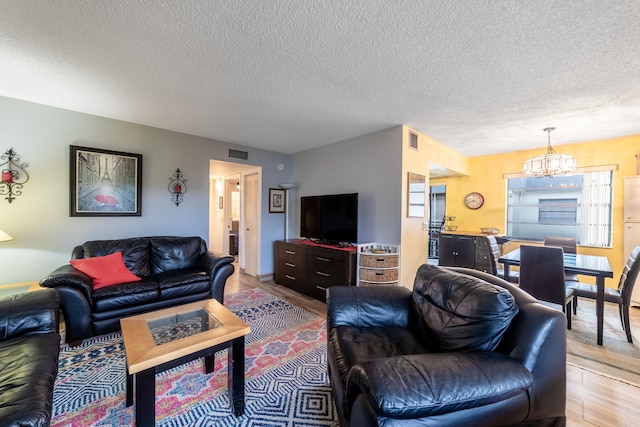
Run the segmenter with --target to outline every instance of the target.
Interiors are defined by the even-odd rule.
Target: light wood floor
[[[576,350],[588,355],[587,359],[598,360],[612,366],[625,366],[624,370],[616,373],[622,380],[616,379],[581,367],[584,361],[579,358],[568,357],[567,372],[567,427],[582,426],[640,426],[640,360],[626,357],[592,346],[584,345]],[[260,288],[276,296],[324,317],[326,316],[326,304],[274,283],[273,281],[261,282],[252,277],[235,272],[227,282],[224,294],[231,294],[255,288]],[[632,309],[632,330],[640,332],[640,309]],[[635,333],[633,342],[640,342],[640,333]]]

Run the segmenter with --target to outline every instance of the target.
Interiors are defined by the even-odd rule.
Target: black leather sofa
[[[546,306],[508,282],[489,274],[464,268],[424,265],[418,270],[413,291],[403,287],[329,287],[327,299],[328,363],[331,385],[341,427],[396,426],[564,426],[566,393],[566,320],[561,312]]]
[[[59,302],[57,293],[53,290],[48,289],[7,297],[0,299],[0,427],[50,426],[54,384],[58,370],[58,363],[60,336],[58,332],[59,322]]]
[[[54,288],[59,292],[65,324],[65,341],[76,345],[83,339],[119,330],[121,318],[204,299],[214,298],[223,304],[224,288],[228,277],[234,272],[233,257],[208,251],[204,240],[199,237],[141,237],[115,240],[102,240],[88,241],[72,250],[72,259],[78,259],[109,255],[121,251],[127,269],[143,280],[93,289],[91,278],[70,265],[61,266],[40,281],[40,286]]]

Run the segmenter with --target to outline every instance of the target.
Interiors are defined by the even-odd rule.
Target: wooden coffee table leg
[[[244,336],[233,340],[228,352],[228,392],[234,414],[237,417],[242,416],[244,412],[245,389],[244,380],[245,348]]]
[[[127,366],[126,381],[126,407],[128,407],[132,406],[133,402],[133,391],[134,375],[129,374],[128,372],[128,368]]]
[[[155,372],[154,367],[137,373],[135,379],[135,409],[136,427],[155,427]]]

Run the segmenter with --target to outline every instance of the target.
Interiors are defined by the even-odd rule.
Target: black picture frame
[[[141,216],[142,184],[142,155],[80,146],[70,145],[70,217],[103,216]]]
[[[285,213],[286,207],[286,190],[274,188],[269,188],[269,213]]]

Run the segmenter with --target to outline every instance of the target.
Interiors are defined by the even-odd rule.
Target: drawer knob
[[[286,278],[290,280],[296,280],[296,278],[288,275],[285,275]]]
[[[317,271],[316,271],[316,274],[326,277],[328,277],[331,275],[323,272]]]
[[[295,264],[289,263],[285,263],[286,266],[295,268],[296,266]]]

